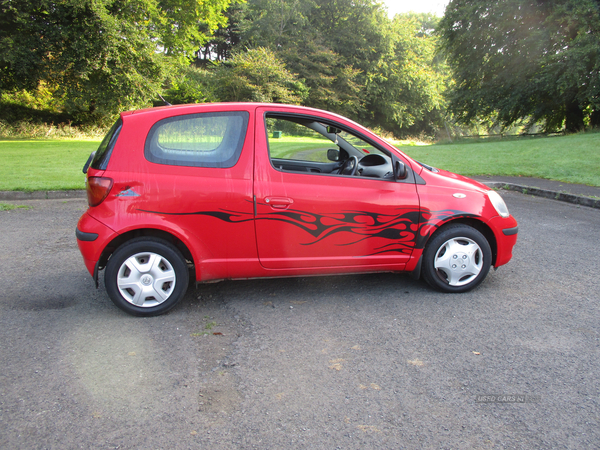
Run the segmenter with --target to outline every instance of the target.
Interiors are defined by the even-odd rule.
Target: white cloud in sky
[[[449,2],[449,0],[384,0],[382,1],[387,7],[389,16],[392,17],[398,13],[406,13],[410,11],[420,13],[433,13],[442,18],[446,6]]]

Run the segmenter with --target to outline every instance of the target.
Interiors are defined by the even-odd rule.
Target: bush
[[[70,122],[64,123],[59,123],[58,125],[42,123],[37,123],[30,121],[23,120],[19,122],[10,123],[0,120],[0,138],[17,139],[61,138],[82,139],[101,139],[108,131],[107,127],[101,127],[93,125],[89,125],[73,126]]]

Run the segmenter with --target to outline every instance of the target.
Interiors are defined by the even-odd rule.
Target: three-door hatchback
[[[321,110],[279,104],[231,103],[170,106],[123,113],[85,165],[89,207],[78,222],[76,235],[87,269],[98,284],[98,272],[103,269],[106,289],[113,302],[128,313],[145,316],[161,314],[173,307],[185,294],[191,277],[201,283],[216,280],[390,271],[422,276],[433,287],[446,292],[464,292],[481,284],[491,266],[499,267],[510,260],[517,237],[517,225],[499,194],[474,180],[416,162],[365,128],[341,116]]]

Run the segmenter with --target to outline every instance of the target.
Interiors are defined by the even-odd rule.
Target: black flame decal
[[[344,211],[340,213],[322,214],[316,214],[304,211],[290,209],[282,211],[274,211],[259,214],[255,217],[252,213],[227,210],[213,211],[203,211],[184,213],[171,213],[143,210],[139,211],[164,215],[186,215],[209,216],[230,223],[240,223],[254,220],[263,221],[278,221],[298,227],[307,232],[307,240],[299,245],[312,245],[341,233],[345,233],[349,236],[346,243],[336,245],[350,246],[371,238],[381,238],[390,242],[377,248],[375,252],[369,255],[388,253],[412,254],[413,249],[423,249],[429,238],[439,226],[451,218],[466,218],[475,216],[461,211],[451,210],[433,211],[399,208],[397,214],[393,215],[364,211]]]

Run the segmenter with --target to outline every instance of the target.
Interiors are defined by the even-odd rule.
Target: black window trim
[[[115,123],[111,128],[101,143],[98,149],[99,150],[103,143],[106,138],[110,135],[110,137],[104,152],[100,152],[96,151],[93,159],[90,165],[93,169],[100,170],[106,170],[115,145],[117,141],[123,126],[123,121],[120,116]]]

